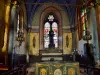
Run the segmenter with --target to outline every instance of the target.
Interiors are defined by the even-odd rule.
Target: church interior
[[[1,0],[0,3],[0,75],[100,75],[100,0]]]

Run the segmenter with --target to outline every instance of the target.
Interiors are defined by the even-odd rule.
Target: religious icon
[[[68,68],[68,75],[75,75],[75,69],[71,68]]]
[[[49,44],[49,48],[55,48],[54,39],[53,40],[54,34],[55,36],[53,29],[52,31],[52,27],[50,27],[49,36],[49,41],[50,39]]]
[[[42,68],[40,71],[40,75],[47,75],[47,73],[46,69]]]
[[[67,34],[66,39],[66,45],[68,48],[69,44],[69,38]]]
[[[33,47],[35,48],[36,39],[34,35],[33,40]]]
[[[60,69],[56,69],[54,72],[54,75],[62,75],[62,71]]]

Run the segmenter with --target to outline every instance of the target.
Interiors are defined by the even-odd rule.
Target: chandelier
[[[22,43],[25,39],[24,36],[24,33],[23,32],[19,30],[17,35],[16,39],[19,43],[20,47]]]

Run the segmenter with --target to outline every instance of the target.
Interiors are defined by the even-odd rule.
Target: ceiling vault
[[[53,3],[49,2],[51,3],[42,3],[36,2],[38,3],[32,2],[26,2],[22,3],[19,4],[28,4],[32,5],[37,4],[42,5],[47,4],[45,5],[52,4],[63,6],[70,6],[81,7],[84,5],[80,4],[63,4]]]

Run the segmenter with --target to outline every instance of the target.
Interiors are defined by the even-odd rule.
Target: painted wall
[[[70,25],[67,12],[62,8],[59,6],[51,3],[51,4],[41,6],[35,13],[33,17],[31,26],[39,26],[40,24],[39,25],[40,21],[40,17],[43,11],[48,7],[52,6],[56,8],[61,12],[62,18],[62,23],[63,27],[61,28],[65,28],[69,27],[69,23]]]

